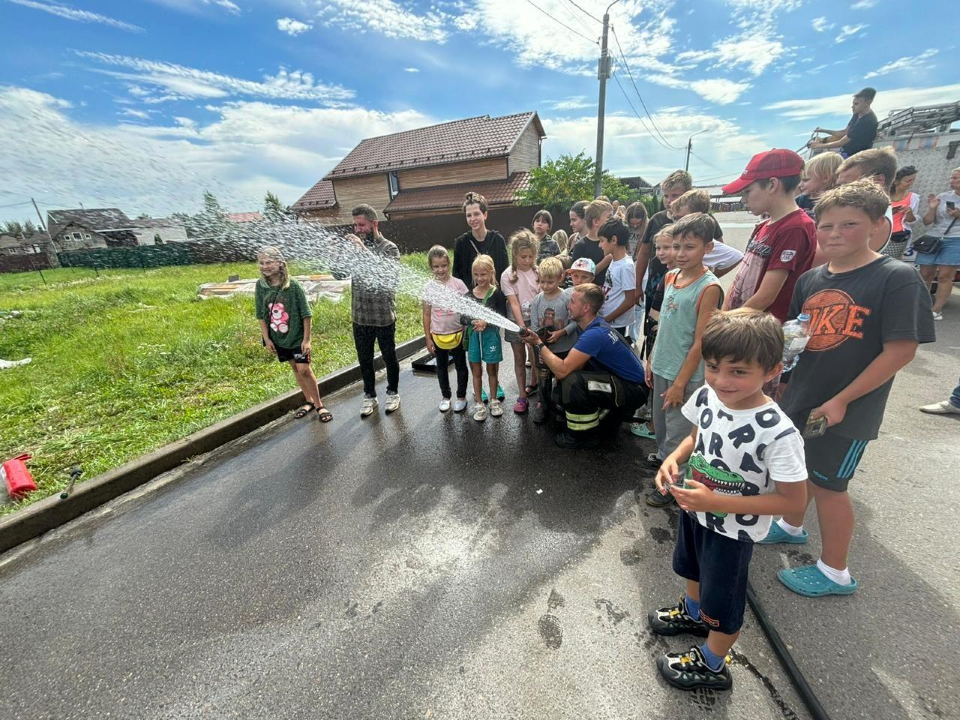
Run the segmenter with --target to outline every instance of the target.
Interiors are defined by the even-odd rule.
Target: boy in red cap
[[[803,159],[795,152],[785,149],[774,149],[754,156],[740,177],[723,188],[723,195],[740,194],[747,209],[756,216],[766,214],[770,217],[756,226],[747,245],[744,260],[740,266],[724,305],[725,310],[747,307],[772,313],[782,324],[786,319],[796,280],[811,267],[816,249],[816,229],[813,221],[796,203],[794,199],[804,165]]]

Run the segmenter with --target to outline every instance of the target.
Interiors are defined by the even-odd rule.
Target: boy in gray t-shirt
[[[579,336],[579,328],[576,322],[571,321],[568,306],[574,288],[561,290],[560,285],[565,275],[563,265],[558,259],[551,257],[543,260],[538,267],[540,292],[532,301],[530,307],[530,331],[537,332],[542,329],[549,332],[544,339],[554,354],[562,358],[572,349]],[[537,423],[543,422],[546,417],[547,405],[551,402],[552,374],[545,365],[541,365],[539,372],[539,396],[531,413],[533,421]]]
[[[810,316],[810,339],[793,374],[780,405],[806,437],[805,456],[808,473],[808,499],[816,503],[822,538],[822,556],[815,565],[779,571],[778,577],[791,590],[809,597],[853,593],[857,587],[846,566],[855,517],[846,489],[870,440],[876,439],[895,374],[912,360],[919,344],[935,341],[930,295],[910,266],[870,250],[871,231],[883,222],[889,198],[872,180],[858,180],[826,192],[815,208],[819,244],[829,262],[803,274],[796,284],[788,316],[795,319],[802,311]],[[803,527],[804,512],[784,516],[761,542],[803,544],[808,540]]]

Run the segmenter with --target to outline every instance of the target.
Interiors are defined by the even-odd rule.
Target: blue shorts
[[[805,460],[810,482],[819,487],[836,492],[846,492],[849,484],[861,460],[869,441],[849,439],[840,435],[828,428],[823,436],[812,438],[804,438],[804,446]],[[810,412],[803,412],[789,417],[795,426],[802,429],[805,425]]]
[[[727,634],[737,633],[742,626],[746,603],[746,595],[749,565],[755,543],[741,541],[720,534],[701,525],[694,514],[681,510],[676,544],[673,557],[673,570],[677,575],[700,584],[700,618],[710,629]]]
[[[943,239],[937,253],[917,253],[915,261],[917,265],[935,265],[951,267],[960,267],[960,237],[949,237]]]
[[[497,364],[503,361],[502,344],[499,328],[489,326],[485,331],[479,332],[471,329],[469,333],[468,348],[468,359],[470,363],[477,363],[484,362],[490,364]]]

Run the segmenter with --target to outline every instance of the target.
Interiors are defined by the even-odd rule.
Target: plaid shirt
[[[399,248],[379,234],[374,240],[363,238],[368,251],[384,259],[378,263],[377,281],[373,284],[367,284],[362,277],[352,276],[352,320],[355,324],[368,326],[383,327],[396,323],[395,300],[395,289],[384,290],[383,285],[395,287],[399,280]]]

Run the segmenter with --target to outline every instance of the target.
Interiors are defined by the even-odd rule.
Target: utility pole
[[[689,170],[689,163],[690,157],[692,150],[692,137],[708,131],[706,129],[696,132],[688,138],[688,142],[686,150],[686,157],[684,170],[687,171]]]
[[[35,199],[31,197],[31,200],[39,218],[41,227],[47,233],[47,229],[43,218],[36,203]]]
[[[612,64],[608,49],[609,9],[620,0],[615,0],[607,8],[603,17],[603,27],[601,53],[598,65],[598,78],[600,82],[598,108],[598,120],[597,143],[594,192],[595,197],[601,195],[601,181],[603,170],[604,115],[605,111],[605,94],[606,82],[612,75],[611,70]]]

